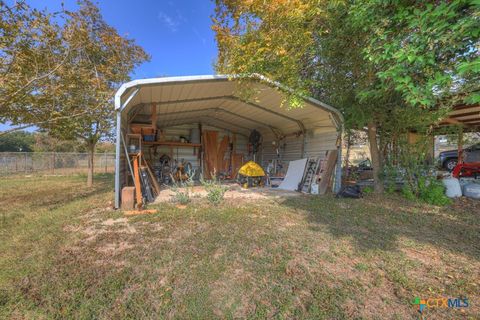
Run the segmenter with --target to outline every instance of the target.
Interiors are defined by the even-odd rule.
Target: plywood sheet
[[[308,159],[306,158],[304,159],[290,161],[287,172],[285,178],[280,185],[278,189],[294,191],[298,189],[298,186],[302,179],[306,164]]]

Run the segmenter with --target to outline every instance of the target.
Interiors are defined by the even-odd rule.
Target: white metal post
[[[121,143],[121,110],[117,110],[117,114],[116,135],[116,147],[115,170],[115,207],[117,210],[120,206],[120,165]]]

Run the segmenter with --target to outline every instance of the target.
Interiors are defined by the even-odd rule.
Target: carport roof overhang
[[[281,106],[285,98],[285,92],[292,90],[260,75],[254,75],[246,77],[223,75],[171,77],[135,80],[122,85],[115,95],[115,109],[121,113],[122,117],[127,116],[130,121],[134,118],[146,121],[151,113],[152,104],[156,106],[157,124],[160,128],[189,122],[199,122],[198,119],[215,124],[226,124],[242,133],[246,133],[254,129],[261,131],[272,131],[279,136],[293,133],[304,132],[309,129],[321,128],[325,130],[335,130],[340,131],[343,120],[341,113],[333,107],[312,98],[304,97],[303,107],[294,109],[287,106]],[[247,81],[255,93],[248,101],[242,98],[238,89],[238,82],[240,78]]]
[[[459,104],[454,106],[446,119],[441,122],[440,126],[458,125],[462,127],[466,131],[480,131],[480,103],[467,105],[468,104]]]

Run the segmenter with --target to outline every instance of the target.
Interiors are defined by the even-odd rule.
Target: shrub
[[[419,200],[429,204],[442,206],[450,203],[451,201],[445,194],[445,189],[441,182],[436,179],[436,170],[434,166],[425,161],[429,156],[429,152],[431,145],[427,133],[423,132],[423,136],[419,130],[421,139],[414,143],[408,142],[407,135],[405,134],[398,137],[396,149],[392,153],[385,166],[385,172],[387,188],[387,192],[393,191],[393,184],[397,182],[403,182],[402,195],[409,200]]]
[[[218,182],[216,178],[212,178],[214,179],[208,181],[203,179],[203,177],[202,176],[201,181],[202,185],[204,186],[207,192],[207,199],[210,203],[214,204],[218,204],[223,201],[225,192],[229,189]]]
[[[391,194],[395,193],[397,189],[397,185],[396,183],[398,179],[399,175],[398,168],[394,166],[386,165],[384,169],[384,178],[383,176],[385,183],[385,191],[387,194]]]
[[[409,184],[405,184],[402,189],[402,195],[407,199],[412,201],[417,199],[412,189]]]
[[[188,181],[178,183],[174,182],[173,186],[172,189],[174,193],[174,201],[184,205],[188,204],[191,200],[191,196],[193,193],[193,188],[194,182],[192,177],[189,177]],[[179,189],[183,187],[183,190]],[[172,180],[174,181],[173,178],[172,176]]]
[[[190,194],[186,191],[181,191],[178,189],[174,189],[175,194],[174,195],[174,201],[184,205],[188,204],[191,200],[190,198]]]
[[[361,191],[365,194],[369,194],[373,193],[374,190],[373,187],[367,186]]]
[[[432,178],[428,179],[421,177],[418,182],[419,194],[419,198],[423,201],[429,204],[443,206],[451,203],[451,199],[448,198],[445,194],[445,188],[441,182],[437,180]]]

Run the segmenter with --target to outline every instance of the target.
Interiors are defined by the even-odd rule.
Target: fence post
[[[104,154],[104,163],[105,173],[107,173],[107,153],[105,149]]]
[[[27,154],[25,151],[24,156],[24,171],[26,175],[27,173]]]
[[[52,155],[52,174],[55,174],[55,152],[53,152]]]

